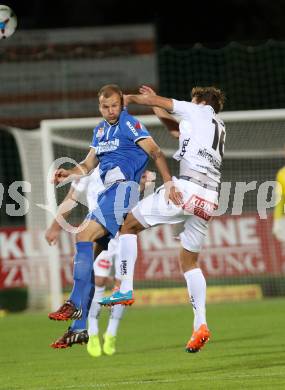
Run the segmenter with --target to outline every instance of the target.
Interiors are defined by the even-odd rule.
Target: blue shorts
[[[119,230],[124,221],[124,219],[128,213],[137,203],[139,199],[139,185],[135,182],[119,182],[115,183],[104,191],[98,196],[98,207],[87,215],[87,219],[95,220],[96,221],[106,228],[107,231],[114,237]]]

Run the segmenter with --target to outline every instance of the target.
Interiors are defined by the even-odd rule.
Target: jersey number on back
[[[217,121],[213,118],[212,121],[215,127],[215,132],[212,147],[215,150],[217,150],[218,145],[219,147],[219,152],[221,157],[223,157],[224,151],[225,132],[225,131],[223,128],[220,133],[219,129],[219,125]]]

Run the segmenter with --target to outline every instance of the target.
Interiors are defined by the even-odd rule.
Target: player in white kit
[[[122,280],[120,290],[109,297],[103,298],[99,303],[103,305],[114,305],[122,303],[126,304],[133,294],[133,280],[134,268],[137,255],[137,234],[144,229],[160,224],[169,224],[184,223],[184,230],[180,235],[181,249],[180,260],[194,314],[194,322],[192,335],[186,346],[186,352],[198,352],[210,338],[210,334],[206,320],[206,282],[202,272],[198,265],[198,256],[204,241],[210,219],[218,206],[218,201],[222,161],[224,150],[225,134],[225,127],[223,121],[216,115],[222,110],[224,102],[224,95],[222,91],[214,87],[197,87],[192,89],[192,98],[191,102],[175,100],[155,95],[150,88],[144,86],[140,89],[141,95],[125,95],[125,105],[132,103],[158,107],[158,116],[167,126],[169,130],[179,130],[179,148],[173,157],[180,162],[179,178],[173,178],[175,185],[183,193],[183,204],[177,206],[170,202],[165,202],[165,187],[158,188],[155,193],[140,201],[128,215],[120,231],[119,244],[119,254]],[[179,126],[169,112],[181,118]]]
[[[88,342],[87,346],[87,350],[90,355],[94,357],[99,357],[102,353],[102,349],[100,344],[98,323],[101,307],[98,302],[104,295],[105,289],[110,277],[113,264],[115,269],[115,286],[119,286],[120,282],[120,276],[117,249],[118,237],[108,240],[104,240],[98,241],[102,251],[96,258],[93,265],[95,277],[95,288],[94,295],[89,312],[83,313],[83,318],[79,320],[75,320],[64,335],[50,345],[54,348],[65,348],[70,347],[74,344]],[[80,199],[83,194],[86,198],[89,211],[94,210],[97,206],[97,201],[99,193],[105,189],[101,180],[98,166],[91,174],[71,183],[71,188],[65,199],[62,203],[60,213],[65,219],[71,210],[74,202]],[[119,305],[111,310],[107,329],[104,336],[103,352],[109,356],[115,353],[115,346],[117,330],[124,311],[124,305]],[[56,244],[61,230],[61,226],[55,218],[53,223],[46,233],[46,238],[49,244]],[[86,322],[88,314],[88,335],[86,331]],[[85,200],[81,199],[84,205]],[[65,213],[62,208],[66,208]]]

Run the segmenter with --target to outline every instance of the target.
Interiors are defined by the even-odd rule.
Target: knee
[[[75,235],[76,241],[77,242],[91,242],[96,241],[99,237],[100,239],[100,235],[98,235],[96,231],[94,232],[83,231],[85,230],[79,232]]]
[[[104,227],[96,222],[91,220],[85,220],[79,227],[76,236],[76,241],[79,242],[92,242],[97,240],[102,237],[106,234],[106,231]]]
[[[198,259],[199,253],[189,251],[184,248],[182,248],[180,255],[180,261],[182,270],[184,273],[192,269],[197,268],[198,263]]]
[[[98,287],[104,287],[106,284],[107,278],[98,276],[95,276],[95,285]]]
[[[91,238],[91,237],[88,231],[84,230],[77,232],[75,236],[76,242],[87,242],[94,241]]]
[[[132,214],[129,214],[125,221],[124,222],[120,230],[120,233],[123,234],[137,234],[143,229],[139,222],[134,218]]]

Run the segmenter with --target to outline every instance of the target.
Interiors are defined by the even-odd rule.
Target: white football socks
[[[206,281],[202,272],[200,268],[196,268],[183,273],[187,284],[190,301],[192,305],[194,314],[194,330],[197,331],[201,324],[206,324]]]
[[[101,287],[95,286],[95,290],[93,299],[90,308],[88,318],[88,332],[89,336],[92,335],[97,335],[99,332],[98,321],[102,307],[102,306],[97,302],[103,298],[105,290],[105,286]]]
[[[110,316],[107,329],[106,332],[107,334],[112,336],[116,336],[118,328],[121,318],[122,318],[125,307],[124,305],[116,305],[112,307]]]
[[[137,257],[137,235],[133,234],[127,234],[119,236],[119,259],[121,274],[121,283],[120,292],[125,293],[129,291],[129,290],[133,290],[133,280],[134,274],[135,264]]]

